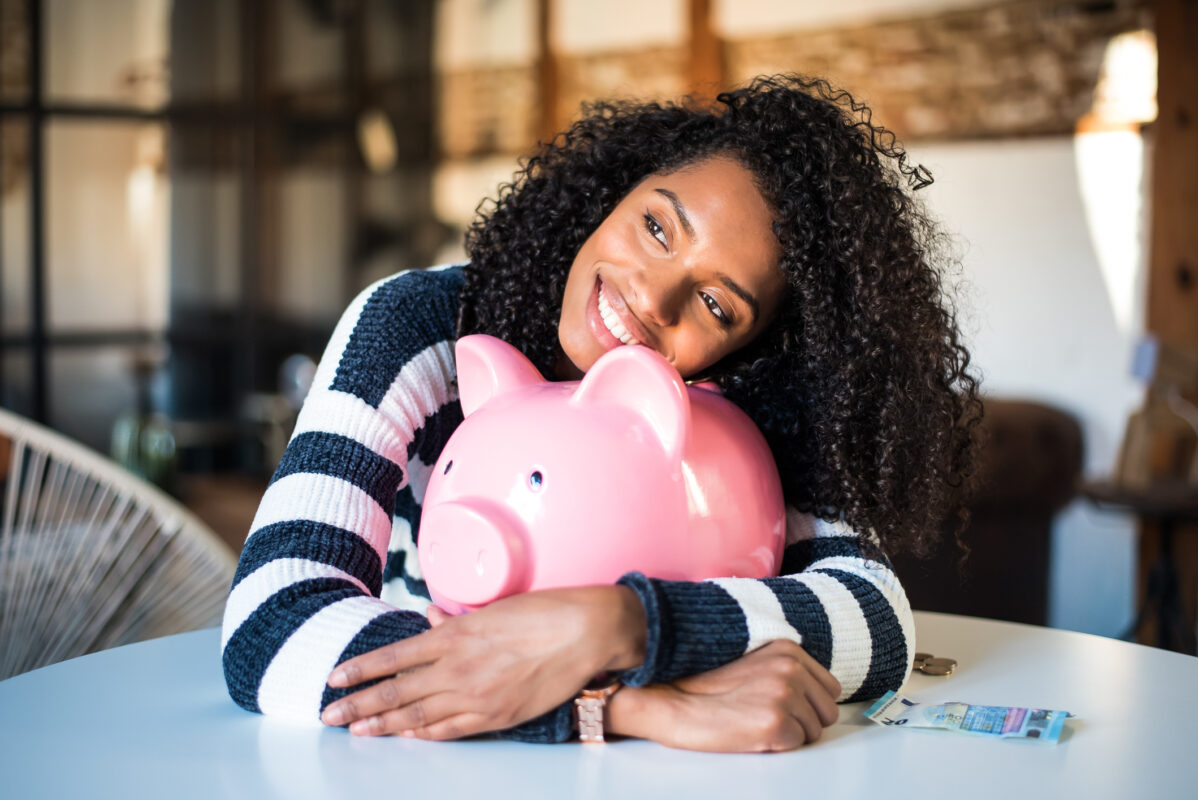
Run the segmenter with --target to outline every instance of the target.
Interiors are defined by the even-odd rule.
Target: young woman
[[[606,730],[701,750],[780,750],[812,741],[837,718],[836,702],[873,698],[903,683],[912,662],[913,629],[908,602],[883,553],[886,548],[922,549],[957,503],[971,473],[972,429],[980,414],[976,385],[945,294],[935,229],[908,192],[931,181],[851,97],[817,80],[781,75],[720,96],[714,108],[603,103],[532,158],[468,232],[469,265],[404,273],[364,290],[340,321],[243,551],[224,619],[223,659],[230,695],[246,709],[349,726],[353,734],[456,738],[491,731],[530,741],[561,741],[574,736],[573,698],[598,673],[613,675],[626,687],[609,696]],[[712,379],[757,422],[772,447],[790,505],[782,577],[674,583],[629,573],[617,585],[527,593],[453,619],[432,608],[415,559],[421,501],[428,471],[460,419],[452,346],[457,336],[486,332],[518,346],[546,375],[577,379],[609,348],[639,343],[662,353],[684,377]]]

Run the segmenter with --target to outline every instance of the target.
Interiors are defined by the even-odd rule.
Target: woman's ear
[[[488,335],[476,334],[460,338],[455,345],[455,355],[460,401],[464,415],[468,416],[493,397],[500,395],[519,387],[542,383],[544,379],[534,365],[517,349],[497,338]]]

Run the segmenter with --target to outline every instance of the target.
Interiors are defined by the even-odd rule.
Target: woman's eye
[[[645,213],[643,218],[646,229],[650,235],[658,241],[664,248],[668,249],[668,242],[663,228],[651,214]]]
[[[727,326],[731,324],[731,320],[727,313],[725,312],[716,299],[707,293],[701,292],[700,295],[706,305],[711,312],[722,325]]]

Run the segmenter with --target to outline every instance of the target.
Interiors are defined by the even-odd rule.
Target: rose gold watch
[[[622,687],[622,682],[616,681],[600,688],[584,688],[574,700],[579,739],[585,743],[604,743],[604,709],[609,698]]]

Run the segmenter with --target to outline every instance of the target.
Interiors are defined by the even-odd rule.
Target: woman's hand
[[[333,671],[328,685],[339,689],[381,677],[386,680],[330,704],[321,716],[327,725],[349,725],[351,733],[363,735],[399,734],[430,739],[452,739],[508,728],[540,715],[575,695],[597,672],[634,667],[643,661],[646,626],[642,604],[632,590],[618,586],[562,589],[528,593],[505,598],[475,612],[453,617],[437,609],[429,611],[433,629],[346,661]]]
[[[760,648],[721,668],[663,685],[621,690],[610,700],[609,729],[613,732],[650,739],[675,748],[721,752],[789,751],[818,739],[823,729],[838,720],[836,701],[841,691],[840,683],[802,648],[790,641],[778,640]]]

